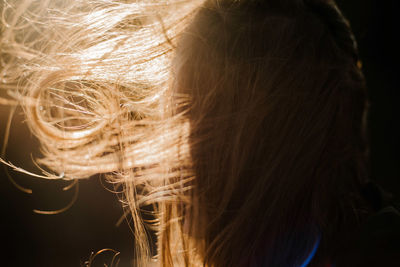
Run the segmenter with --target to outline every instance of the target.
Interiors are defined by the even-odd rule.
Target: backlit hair
[[[126,203],[132,216],[136,245],[136,266],[148,266],[151,259],[161,266],[300,266],[316,243],[321,242],[314,260],[318,265],[337,256],[340,238],[359,223],[363,205],[358,192],[361,184],[368,177],[364,118],[366,110],[366,100],[364,79],[360,70],[355,41],[348,24],[332,0],[259,0],[168,0],[127,1],[119,0],[4,0],[1,7],[0,66],[0,89],[8,91],[10,97],[0,103],[12,103],[16,100],[24,109],[28,126],[40,141],[43,155],[38,161],[45,168],[44,175],[49,178],[80,179],[101,173],[107,175],[109,182],[123,185]],[[153,232],[157,237],[157,251],[152,251],[148,235]]]

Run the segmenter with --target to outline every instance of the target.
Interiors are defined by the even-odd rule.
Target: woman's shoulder
[[[396,202],[395,197],[390,193],[384,190],[374,182],[369,182],[363,187],[362,192],[363,196],[370,204],[374,211],[361,226],[354,239],[353,243],[337,263],[335,267],[348,266],[356,267],[359,266],[384,267],[400,266],[400,203]]]

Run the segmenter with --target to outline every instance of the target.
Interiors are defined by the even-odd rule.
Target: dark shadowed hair
[[[359,67],[356,44],[348,24],[332,1],[207,1],[183,34],[174,63],[176,79],[174,88],[177,92],[190,95],[192,99],[187,108],[191,124],[190,147],[196,177],[192,194],[196,204],[190,212],[202,220],[190,218],[191,225],[190,236],[197,236],[200,228],[204,244],[203,258],[207,266],[300,266],[317,240],[321,237],[321,257],[335,257],[339,236],[358,223],[361,202],[359,195],[360,184],[367,178],[365,129],[366,95],[364,79]]]

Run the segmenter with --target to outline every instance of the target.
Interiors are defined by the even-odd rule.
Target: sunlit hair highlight
[[[149,251],[149,243],[139,207],[162,203],[184,201],[183,192],[190,189],[184,179],[191,179],[190,164],[187,145],[183,140],[187,139],[189,124],[182,114],[173,114],[170,89],[170,64],[178,35],[187,24],[194,9],[202,1],[32,1],[7,1],[1,5],[1,30],[0,43],[1,51],[0,88],[10,96],[1,100],[7,104],[17,99],[25,111],[29,128],[41,142],[42,157],[36,161],[49,169],[43,174],[54,178],[75,179],[86,178],[99,173],[106,173],[111,182],[124,184],[126,196],[125,202],[131,211],[136,243],[137,266],[146,266],[154,252]],[[184,96],[174,95],[173,105],[181,105],[188,100]],[[157,220],[147,224],[157,229],[165,227]],[[155,206],[153,217],[158,220],[161,215],[158,211],[162,207]],[[179,176],[179,184],[169,182]]]

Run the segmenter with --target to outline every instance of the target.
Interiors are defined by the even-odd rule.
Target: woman
[[[31,130],[42,143],[43,157],[38,162],[48,169],[45,173],[47,178],[80,179],[99,173],[107,173],[111,183],[122,184],[133,221],[136,245],[136,266],[148,266],[151,260],[161,266],[331,266],[346,262],[344,251],[351,235],[374,209],[360,193],[368,179],[365,123],[367,102],[365,84],[357,54],[356,44],[348,24],[332,0],[286,0],[104,1],[26,1],[5,1],[2,10],[2,20],[0,86],[9,90],[11,96],[23,106]],[[148,239],[154,233],[157,238],[157,251],[152,251]],[[14,100],[2,99],[3,104]]]

